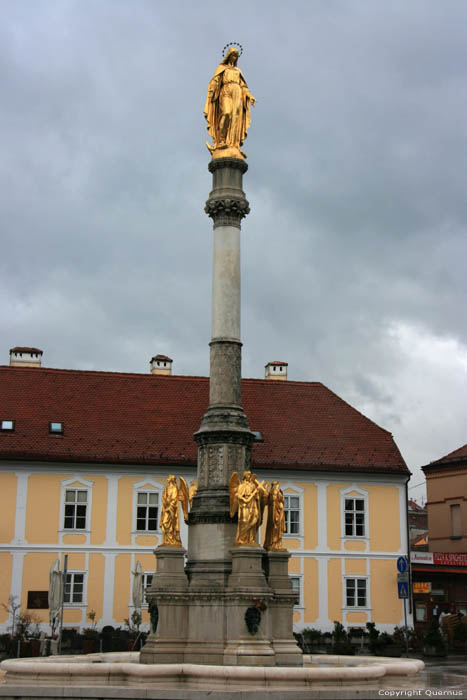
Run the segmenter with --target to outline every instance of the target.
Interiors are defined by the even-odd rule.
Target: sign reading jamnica
[[[411,562],[421,564],[433,564],[449,566],[463,566],[467,567],[467,553],[448,553],[426,552],[411,552]]]

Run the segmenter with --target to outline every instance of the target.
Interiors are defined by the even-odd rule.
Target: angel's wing
[[[180,503],[181,501],[185,522],[188,522],[188,511],[189,493],[187,484],[184,478],[181,475],[179,478],[179,485],[178,496]]]
[[[230,479],[229,485],[230,507],[230,516],[233,517],[237,511],[238,507],[237,493],[240,481],[238,473],[234,472]]]
[[[197,491],[198,487],[198,482],[196,477],[191,483],[189,489],[188,493],[189,499],[189,504],[191,510],[193,498]]]
[[[260,496],[260,523],[262,523],[264,510],[269,501],[270,489],[270,485],[263,480],[258,484],[258,488]]]

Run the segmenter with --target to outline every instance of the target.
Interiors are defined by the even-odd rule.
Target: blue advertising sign
[[[407,570],[407,561],[406,557],[402,556],[399,556],[397,560],[397,568],[400,573],[405,573]]]
[[[408,598],[409,591],[409,587],[408,582],[402,581],[398,581],[398,598],[400,599],[404,599]]]

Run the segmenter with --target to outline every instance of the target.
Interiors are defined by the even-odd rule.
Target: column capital
[[[213,176],[213,187],[205,206],[205,213],[213,219],[214,228],[221,226],[233,226],[239,229],[241,221],[250,211],[249,205],[242,188],[243,175],[248,168],[246,162],[233,158],[220,158],[209,162],[209,169]]]

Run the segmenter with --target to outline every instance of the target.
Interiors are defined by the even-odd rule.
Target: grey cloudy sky
[[[1,266],[1,361],[7,364],[9,347],[30,344],[44,349],[44,366],[146,372],[150,357],[158,352],[172,356],[177,374],[207,374],[210,327],[211,223],[202,210],[211,186],[203,109],[207,85],[226,42],[238,41],[245,47],[240,63],[257,103],[245,148],[250,166],[243,183],[252,209],[242,231],[244,376],[261,377],[268,360],[287,360],[291,379],[321,381],[368,416],[392,432],[418,484],[424,480],[418,467],[466,443],[467,334],[465,304],[467,140],[467,4],[462,0],[309,0],[238,2],[137,0],[3,0],[0,6],[1,156],[0,164]],[[424,488],[416,486],[410,493],[420,498]]]

